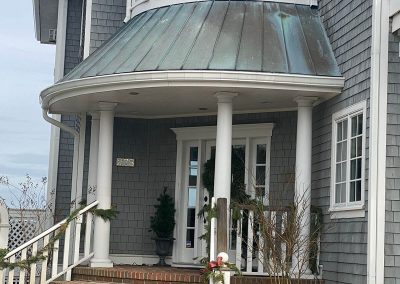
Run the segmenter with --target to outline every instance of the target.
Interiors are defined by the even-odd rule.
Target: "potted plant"
[[[150,223],[151,231],[153,231],[155,235],[154,239],[156,243],[156,253],[160,259],[158,265],[162,266],[166,266],[165,259],[170,253],[171,251],[174,239],[173,236],[173,232],[175,225],[175,209],[174,202],[171,196],[167,192],[167,187],[164,187],[163,193],[157,198],[158,203],[154,206],[156,210],[154,216],[151,217]]]

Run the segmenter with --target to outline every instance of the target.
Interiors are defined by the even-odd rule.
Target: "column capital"
[[[294,101],[297,102],[299,108],[300,107],[312,107],[315,102],[319,99],[318,97],[304,96],[299,96],[295,98]]]
[[[100,115],[99,112],[93,111],[95,112],[91,112],[89,113],[90,115],[92,120],[98,120],[100,119]]]
[[[232,102],[233,98],[239,95],[238,93],[232,92],[218,92],[213,95],[217,98],[219,104],[220,103],[227,103]]]
[[[98,102],[98,107],[99,111],[113,111],[118,104],[119,103],[111,102]]]

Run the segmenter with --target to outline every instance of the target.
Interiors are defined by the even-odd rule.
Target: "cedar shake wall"
[[[386,220],[385,229],[386,233],[385,238],[385,284],[392,284],[400,283],[400,68],[399,47],[400,37],[391,33],[389,35],[389,56],[388,85],[387,134],[386,165]]]
[[[371,48],[372,0],[356,0],[352,1],[342,0],[320,0],[319,5],[320,13],[340,69],[346,80],[343,93],[330,100],[315,107],[313,114],[313,153],[312,184],[312,203],[323,209],[324,217],[324,226],[321,241],[321,263],[323,267],[323,278],[327,284],[339,283],[362,284],[367,282],[367,235],[368,179],[365,180],[365,196],[366,218],[339,219],[331,220],[328,210],[330,205],[332,114],[358,102],[367,100],[366,153],[366,179],[368,175],[369,113],[370,62]]]
[[[176,136],[170,128],[181,127],[216,125],[216,117],[211,115],[206,117],[199,117],[164,119],[151,120],[116,118],[115,122],[113,164],[112,203],[116,205],[119,213],[116,219],[111,222],[111,242],[110,247],[111,253],[122,254],[154,255],[155,249],[151,231],[149,233],[150,217],[154,212],[154,205],[164,186],[169,187],[169,193],[174,197],[176,166]],[[295,162],[295,151],[297,112],[282,112],[278,113],[244,114],[234,116],[234,124],[257,123],[265,123],[272,122],[276,124],[273,131],[271,146],[271,166],[270,170],[271,176],[271,191],[277,196],[283,195],[286,202],[293,199],[293,181]],[[115,161],[117,157],[135,158],[136,167],[115,167]]]

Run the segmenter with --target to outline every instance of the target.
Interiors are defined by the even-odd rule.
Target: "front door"
[[[173,261],[176,266],[187,266],[198,265],[201,259],[207,256],[206,243],[199,238],[204,232],[204,219],[197,216],[204,205],[210,202],[207,190],[203,184],[202,177],[206,161],[215,156],[215,137],[202,139],[200,135],[203,128],[198,128],[188,128],[188,135],[184,136],[186,140],[178,140],[177,165],[177,179],[175,199],[177,212],[176,229],[175,235],[176,241],[174,246]],[[263,131],[270,129],[267,124],[260,125],[260,131],[253,131],[255,125],[249,125],[249,135],[241,135],[233,129],[232,154],[233,167],[235,167],[233,178],[242,183],[247,194],[254,198],[258,197],[268,201],[268,185],[269,159],[271,131]],[[237,243],[236,238],[236,226],[231,226],[229,242],[229,249],[230,261],[234,262],[236,258],[241,254],[236,252]],[[205,131],[205,136],[210,135],[209,132]],[[197,140],[190,140],[191,136]],[[263,133],[267,134],[265,136],[259,135]],[[179,133],[185,133],[181,129]]]

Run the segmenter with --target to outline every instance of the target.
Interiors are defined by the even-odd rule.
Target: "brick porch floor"
[[[108,283],[120,283],[143,284],[172,284],[195,283],[204,283],[199,269],[191,269],[167,267],[132,266],[131,266],[118,266],[111,268],[100,268],[78,267],[74,269],[72,274],[73,282],[54,281],[53,284],[66,284],[99,283],[103,284]],[[273,279],[266,277],[244,276],[235,276],[231,278],[231,284],[273,284],[277,283]],[[323,284],[324,282],[320,280],[302,280],[298,282],[293,279],[292,283],[301,284]]]

